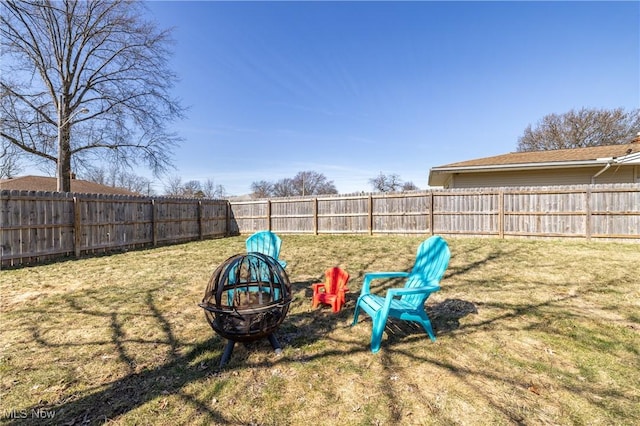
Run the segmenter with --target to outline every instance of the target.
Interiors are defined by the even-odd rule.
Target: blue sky
[[[211,179],[233,195],[249,194],[252,181],[275,181],[309,169],[324,174],[343,193],[372,190],[368,181],[380,173],[395,174],[425,190],[430,167],[514,151],[525,128],[551,113],[564,113],[573,108],[640,108],[640,2],[627,2],[269,2],[156,1],[148,4],[151,17],[162,27],[174,27],[175,46],[172,66],[181,79],[174,92],[190,108],[187,119],[175,123],[173,129],[186,140],[175,155],[176,174],[184,181]]]

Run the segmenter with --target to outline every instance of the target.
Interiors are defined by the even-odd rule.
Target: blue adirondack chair
[[[271,231],[259,231],[248,237],[246,241],[246,250],[248,253],[253,252],[258,252],[269,256],[277,260],[284,269],[288,262],[279,259],[279,255],[281,246],[281,238]]]
[[[415,262],[411,272],[374,272],[365,274],[360,296],[357,300],[352,326],[357,323],[360,311],[363,310],[372,317],[371,351],[375,353],[379,351],[383,333],[388,317],[420,323],[433,342],[435,338],[432,327],[424,306],[426,300],[430,294],[440,289],[439,283],[447,269],[450,257],[450,250],[445,240],[439,236],[433,236],[422,243],[418,248]],[[406,278],[404,288],[394,288],[387,290],[385,297],[372,294],[370,290],[371,281],[375,279],[388,279],[391,278]]]

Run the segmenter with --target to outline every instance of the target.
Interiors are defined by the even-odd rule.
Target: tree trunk
[[[68,124],[61,126],[59,133],[60,138],[59,142],[57,182],[57,191],[62,192],[71,192],[71,170],[70,139],[70,125]]]
[[[68,110],[64,96],[60,94],[58,109],[58,147],[57,170],[57,192],[71,192],[71,167],[70,132],[71,122],[70,124],[71,115],[67,114]]]

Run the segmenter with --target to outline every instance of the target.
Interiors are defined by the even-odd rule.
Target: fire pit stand
[[[228,361],[233,351],[236,342],[233,340],[228,340],[227,344],[226,344],[220,361],[219,368],[222,368]],[[268,339],[273,348],[276,355],[280,355],[282,352],[282,348],[274,334],[272,333],[267,336]]]
[[[288,311],[291,300],[291,287],[287,274],[276,259],[258,252],[251,252],[246,254],[238,254],[229,258],[216,269],[209,280],[204,297],[199,306],[203,308],[208,322],[215,332],[228,340],[220,360],[220,369],[229,360],[236,342],[249,342],[267,337],[277,355],[281,353],[282,349],[274,334],[275,331],[283,321]]]

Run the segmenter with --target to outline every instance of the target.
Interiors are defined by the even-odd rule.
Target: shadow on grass
[[[443,335],[451,332],[460,328],[460,320],[470,314],[477,314],[478,310],[474,303],[459,299],[447,299],[442,302],[435,304],[426,306],[426,311],[429,317],[436,336]],[[397,342],[401,341],[411,336],[415,336],[416,340],[424,338],[426,343],[430,339],[420,324],[408,321],[404,321],[394,318],[388,318],[385,330],[388,336],[383,345],[387,347],[387,350],[393,350],[393,345]]]
[[[537,378],[534,373],[531,380],[512,378],[498,370],[493,371],[480,365],[457,364],[454,359],[443,359],[437,356],[419,356],[405,349],[394,349],[392,344],[393,340],[422,332],[418,325],[407,325],[400,329],[399,335],[390,335],[386,347],[381,356],[387,359],[382,365],[392,365],[391,354],[406,357],[421,363],[429,363],[450,372],[467,387],[476,391],[475,395],[485,400],[486,404],[499,411],[514,424],[529,424],[531,419],[527,418],[519,408],[506,403],[485,388],[486,384],[491,382],[504,384],[512,388],[514,392],[521,392],[525,394],[537,395],[551,391],[547,389],[539,390],[534,385]],[[537,303],[527,303],[508,305],[496,303],[501,309],[510,311],[490,319],[459,327],[463,333],[472,333],[492,326],[497,330],[511,327],[510,324],[524,317],[540,319],[521,329],[526,330],[534,329],[559,336],[564,332],[555,329],[545,322],[544,315],[550,308],[559,306],[577,296],[569,296]],[[571,394],[580,396],[589,404],[597,406],[621,420],[630,414],[620,407],[635,397],[625,389],[605,388],[599,383],[573,380],[572,374],[558,370],[553,373],[559,377],[566,376],[565,380],[559,380],[553,384],[558,388],[563,388]],[[440,307],[436,305],[426,310],[435,317],[432,322],[436,328]],[[555,313],[556,317],[570,320],[577,319],[575,315],[569,312]],[[458,305],[459,301],[445,301],[441,303],[448,311],[450,302]],[[411,340],[422,338],[418,335],[407,337]],[[470,305],[464,310],[470,313],[474,313]],[[451,414],[444,414],[452,416],[450,420],[455,424],[456,418]],[[556,369],[550,361],[549,369]],[[593,344],[592,337],[587,344]],[[576,344],[581,344],[573,337]],[[446,320],[445,327],[449,324]]]
[[[65,347],[71,349],[80,346],[110,346],[121,364],[127,366],[125,376],[110,383],[96,383],[84,390],[82,396],[64,394],[59,403],[42,402],[22,409],[2,419],[4,425],[35,424],[32,413],[51,413],[53,418],[37,418],[37,424],[89,425],[106,423],[154,400],[160,400],[169,395],[177,396],[185,405],[193,408],[208,422],[215,424],[247,424],[239,419],[228,417],[223,410],[217,410],[184,389],[187,385],[215,377],[219,374],[218,365],[226,340],[220,338],[209,328],[210,338],[188,345],[177,340],[171,323],[155,304],[153,297],[153,289],[143,295],[147,313],[142,315],[153,319],[162,331],[163,338],[147,339],[127,339],[122,318],[118,313],[84,308],[72,298],[65,300],[70,310],[57,310],[49,313],[78,314],[103,318],[111,331],[108,338],[94,341],[57,343],[48,340],[37,326],[31,326],[32,340],[43,347],[51,349]],[[336,314],[320,309],[314,311],[288,315],[275,334],[284,347],[300,345],[321,339],[349,315],[346,310]],[[131,343],[158,346],[168,346],[167,361],[159,366],[140,369],[136,367],[136,354],[126,347]],[[267,339],[260,339],[245,345],[249,351],[273,351]],[[247,368],[241,356],[234,358],[233,352],[224,370]],[[291,361],[289,357],[273,355],[264,365]],[[311,282],[299,282],[291,284],[295,292],[305,292]],[[329,356],[324,352],[317,357]],[[154,423],[152,418],[147,423]]]
[[[321,304],[315,309],[311,309],[312,299],[312,293],[311,284],[324,281],[324,277],[314,280],[296,282],[292,283],[292,290],[294,294],[302,296],[297,299],[309,307],[302,307],[303,312],[299,312],[295,314],[289,314],[277,332],[279,340],[286,345],[299,347],[313,343],[324,338],[347,320],[352,315],[353,307],[356,301],[347,295],[345,304],[339,312],[333,313],[330,306]]]
[[[126,338],[123,328],[124,322],[116,312],[109,312],[87,309],[78,305],[72,297],[66,300],[72,309],[69,313],[81,313],[88,316],[103,317],[109,324],[111,334],[109,339],[79,343],[51,343],[43,337],[39,329],[31,327],[32,339],[41,346],[55,348],[63,346],[71,348],[78,346],[112,346],[120,363],[127,366],[126,376],[107,384],[97,383],[85,390],[86,396],[65,395],[64,401],[57,404],[42,403],[20,410],[17,415],[7,416],[5,425],[35,424],[34,413],[48,413],[52,418],[45,417],[37,419],[37,424],[78,425],[103,424],[157,398],[169,395],[177,395],[185,404],[196,408],[198,412],[205,415],[210,422],[226,424],[228,420],[221,414],[182,390],[189,383],[204,379],[212,374],[204,365],[217,353],[211,350],[219,344],[219,340],[212,334],[210,338],[192,345],[184,355],[179,355],[179,348],[184,345],[176,339],[170,323],[155,305],[152,294],[153,290],[146,292],[145,303],[149,312],[146,316],[156,319],[165,338],[155,339],[134,339]],[[137,369],[135,355],[127,350],[126,345],[132,343],[154,346],[165,345],[169,347],[167,362],[155,368]]]
[[[226,342],[215,335],[212,329],[209,338],[188,346],[176,339],[170,322],[156,306],[151,292],[146,292],[145,303],[149,315],[160,325],[164,338],[136,343],[169,345],[168,361],[156,367],[139,370],[129,369],[124,377],[107,384],[99,384],[82,396],[67,395],[57,404],[39,404],[26,408],[27,412],[42,410],[56,413],[48,424],[102,424],[167,395],[177,396],[185,405],[194,408],[205,421],[217,424],[235,424],[242,423],[226,414],[223,408],[217,409],[185,389],[187,385],[218,376],[215,368],[219,362],[219,357]],[[387,328],[388,336],[380,353],[373,355],[391,372],[394,367],[393,357],[399,355],[421,362],[429,363],[449,371],[481,395],[487,393],[477,385],[478,379],[506,383],[526,390],[526,385],[487,371],[481,368],[462,367],[452,362],[431,356],[418,356],[395,345],[398,340],[420,340],[428,344],[429,340],[422,328],[409,322],[389,320]],[[351,292],[347,298],[347,303],[339,313],[334,314],[327,305],[313,310],[307,309],[288,315],[276,333],[284,348],[290,347],[297,348],[327,339],[328,334],[340,327],[349,327],[358,293]],[[230,358],[225,370],[271,366],[278,363],[301,362],[369,352],[369,341],[360,341],[361,337],[342,341],[332,340],[327,347],[319,347],[299,358],[294,355],[268,358],[261,362],[247,365],[241,353]],[[475,303],[459,299],[447,299],[440,303],[427,305],[426,309],[438,337],[461,328],[460,319],[478,312]],[[110,340],[102,342],[90,342],[86,344],[113,345],[120,361],[133,366],[135,356],[127,351],[125,335],[119,315],[97,311],[88,311],[69,298],[68,302],[74,311],[105,317],[111,330]],[[523,303],[503,315],[482,322],[461,326],[467,332],[492,326],[497,326],[516,317],[529,315],[548,305],[563,302],[556,300],[538,304]],[[310,286],[315,280],[291,283],[296,305],[311,304]],[[486,402],[515,423],[521,423],[525,420],[502,401],[486,394]],[[263,339],[246,345],[250,351],[272,351],[268,341]],[[57,346],[43,338],[37,330],[33,330],[34,341],[45,347]],[[392,420],[402,422],[402,409],[390,406]],[[599,390],[586,384],[583,388],[570,389],[581,394],[592,392],[597,395]],[[390,401],[396,400],[394,386],[386,386],[383,391]],[[484,262],[474,262],[463,266],[453,273],[464,273]],[[10,424],[33,424],[33,419],[4,419]],[[486,258],[484,263],[501,255],[494,253]],[[434,413],[445,418],[454,414]],[[47,424],[47,420],[40,419],[39,424]],[[154,423],[152,418],[147,423]]]
[[[138,372],[129,371],[125,377],[104,385],[97,385],[91,394],[75,399],[70,395],[61,403],[47,406],[39,405],[27,408],[27,412],[42,410],[55,413],[55,418],[50,421],[42,420],[38,424],[101,424],[168,395],[178,396],[184,405],[194,408],[204,420],[214,424],[248,424],[248,419],[239,419],[225,413],[223,409],[214,409],[201,398],[185,390],[186,385],[214,377],[218,374],[214,369],[217,365],[224,342],[212,333],[211,337],[194,345],[183,355],[174,356],[181,344],[173,339],[169,329],[165,344],[169,344],[174,355],[169,361],[155,368],[146,369]],[[421,356],[399,349],[393,344],[399,339],[422,340],[428,345],[429,339],[421,328],[408,322],[390,322],[387,331],[389,336],[383,344],[383,350],[378,354],[370,354],[379,358],[392,374],[394,362],[392,356],[402,355],[420,362],[427,362],[449,371],[472,388],[477,387],[477,378],[505,383],[526,390],[526,384],[516,382],[504,377],[471,367],[462,367],[446,360]],[[284,347],[299,347],[327,338],[328,333],[351,319],[353,309],[344,309],[337,314],[331,313],[330,308],[290,314],[276,333]],[[351,341],[334,344],[306,355],[304,360],[293,355],[266,357],[261,361],[246,364],[242,356],[232,357],[225,370],[262,367],[269,367],[281,363],[304,362],[331,357],[342,357],[350,354],[370,352],[368,342]],[[440,303],[426,307],[439,337],[457,328],[457,322],[465,316],[476,312],[474,304],[461,300],[448,299]],[[502,401],[494,400],[488,394],[486,402],[515,422],[522,422],[523,418],[509,409]],[[132,355],[125,352],[120,341],[121,332],[117,322],[112,322],[112,338],[122,361],[130,360]],[[249,351],[273,351],[265,338],[248,344]],[[402,409],[390,406],[391,420],[402,422]],[[387,386],[384,391],[390,401],[395,401],[394,386]],[[12,419],[8,424],[33,424],[32,419]],[[161,324],[167,323],[160,312],[151,310]],[[524,309],[517,311],[513,315],[526,315]],[[581,394],[588,389],[574,389]],[[537,305],[529,307],[534,310],[541,307]],[[446,417],[447,413],[433,413]],[[39,344],[48,344],[40,338]],[[302,286],[308,283],[295,283]]]
[[[436,334],[448,333],[459,328],[461,319],[470,314],[478,314],[477,306],[472,302],[459,299],[447,299],[442,302],[432,305],[427,304],[425,308]],[[499,259],[504,256],[511,256],[515,253],[497,249],[487,254],[481,259],[471,262],[462,262],[456,267],[449,267],[443,279],[441,292],[447,290],[447,279],[457,275],[463,275],[486,264]],[[385,329],[388,335],[387,345],[411,335],[419,335],[419,338],[428,337],[424,329],[419,324],[408,321],[404,321],[389,317]],[[372,292],[382,295],[389,289],[404,286],[405,279],[381,279],[376,284],[372,284]],[[346,303],[345,307],[349,308],[351,317],[360,292],[352,292],[346,295]],[[453,254],[465,260],[471,252],[479,251],[480,247],[476,247],[467,252]],[[359,276],[360,280],[366,273],[372,271],[364,271]],[[404,272],[410,272],[412,267],[408,267]],[[357,287],[350,283],[349,288]],[[368,320],[368,315],[362,316]]]

